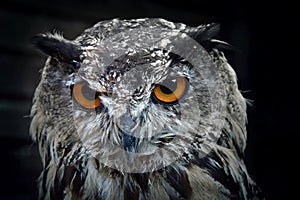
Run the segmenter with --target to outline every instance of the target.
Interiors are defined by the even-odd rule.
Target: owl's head
[[[194,156],[192,152],[202,152],[203,157],[220,137],[228,111],[229,102],[227,98],[226,89],[233,87],[236,81],[234,76],[229,76],[232,72],[219,66],[213,55],[215,45],[225,45],[213,40],[219,29],[218,25],[212,24],[195,27],[189,27],[180,23],[173,23],[160,19],[115,20],[101,22],[83,32],[76,40],[70,41],[57,34],[48,34],[35,36],[32,41],[37,47],[50,56],[45,65],[41,82],[36,91],[34,104],[32,112],[34,116],[30,134],[36,139],[40,141],[47,131],[47,142],[52,152],[48,153],[57,158],[71,154],[66,162],[71,162],[75,159],[74,152],[84,152],[81,156],[97,158],[103,165],[125,172],[147,172],[160,169],[178,160],[187,160]],[[224,85],[224,75],[232,82],[231,87]],[[243,123],[245,119],[244,112],[235,117]],[[241,110],[245,109],[244,101],[236,102]],[[44,125],[38,125],[42,120]]]

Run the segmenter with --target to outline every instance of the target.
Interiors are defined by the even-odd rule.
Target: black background
[[[269,3],[261,1],[212,1],[190,0],[178,1],[164,0],[67,0],[63,1],[57,0],[36,1],[32,0],[3,0],[0,4],[0,110],[0,151],[1,155],[0,172],[0,199],[36,199],[36,183],[41,167],[36,145],[31,142],[28,132],[30,122],[29,115],[32,95],[40,77],[39,71],[45,62],[46,56],[36,50],[29,44],[29,40],[33,35],[55,29],[62,31],[67,39],[73,39],[77,36],[86,28],[101,20],[115,18],[160,17],[177,22],[182,22],[192,26],[210,22],[217,22],[221,24],[220,38],[235,46],[240,51],[234,52],[226,52],[229,61],[237,72],[239,86],[245,97],[251,100],[253,105],[248,107],[248,145],[246,151],[246,162],[250,174],[266,194],[267,199],[292,199],[297,190],[297,185],[298,163],[298,146],[299,136],[298,123],[299,117],[298,94],[299,89],[297,68],[299,68],[299,58],[297,42],[299,35],[296,11],[297,6],[281,1]]]

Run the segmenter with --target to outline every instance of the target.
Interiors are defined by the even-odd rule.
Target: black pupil
[[[83,85],[82,88],[82,94],[86,99],[91,100],[95,100],[97,98],[98,94],[98,93],[88,87],[89,86]]]
[[[177,87],[177,83],[176,79],[172,79],[174,80],[168,80],[163,82],[160,86],[161,91],[166,94],[170,94],[174,92],[175,91]]]

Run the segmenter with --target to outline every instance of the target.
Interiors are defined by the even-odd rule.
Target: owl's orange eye
[[[157,101],[168,104],[177,102],[180,98],[184,95],[188,88],[188,82],[186,78],[182,77],[180,77],[173,79],[164,81],[162,84],[157,84],[154,89],[153,91],[153,95]]]
[[[73,99],[81,106],[84,108],[89,109],[94,109],[101,106],[101,102],[99,97],[99,93],[91,89],[86,85],[82,83],[78,83],[78,84],[73,85],[72,92]]]

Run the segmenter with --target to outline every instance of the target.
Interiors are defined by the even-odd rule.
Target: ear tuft
[[[216,23],[212,23],[210,24],[199,26],[197,27],[197,31],[195,37],[196,40],[199,41],[207,41],[212,39],[213,38],[217,37],[220,31],[220,24]]]
[[[64,62],[73,63],[74,61],[78,62],[82,62],[80,56],[82,52],[79,45],[78,45],[71,41],[65,39],[60,35],[56,33],[54,34],[46,33],[48,34],[40,34],[35,36],[31,38],[31,42],[35,47],[39,49],[46,54],[57,59],[62,62]]]
[[[217,23],[209,23],[211,24],[202,25],[195,27],[190,28],[187,30],[187,34],[203,46],[207,51],[211,51],[214,48],[228,50],[235,50],[235,48],[229,44],[220,40],[216,39],[217,38],[220,31],[221,25]]]

